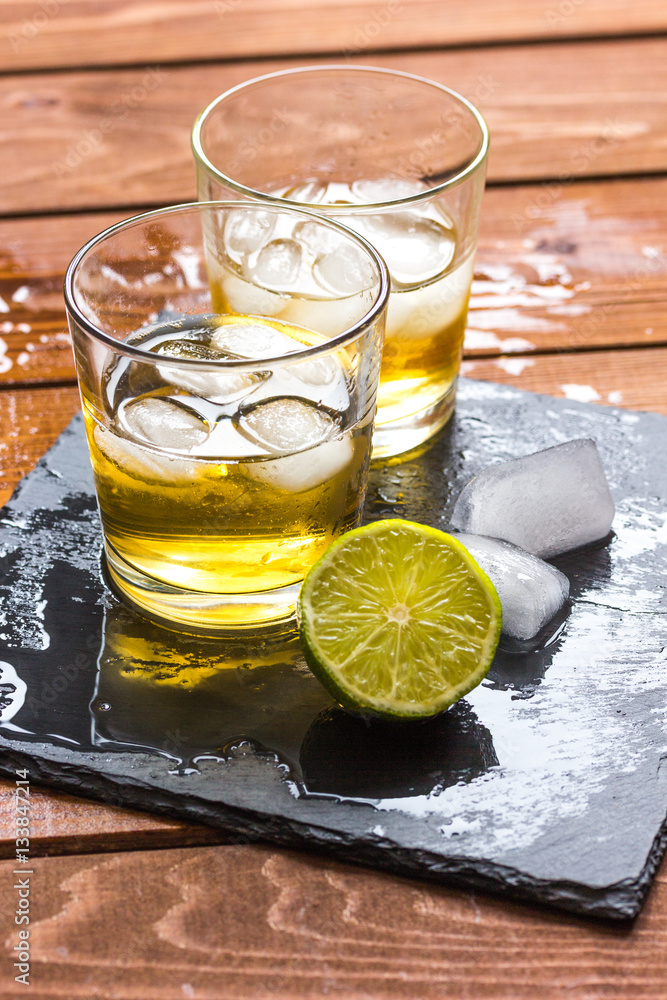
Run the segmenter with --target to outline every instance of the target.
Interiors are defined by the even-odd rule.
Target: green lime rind
[[[399,719],[427,718],[444,711],[480,683],[489,671],[502,629],[502,608],[493,584],[460,542],[437,528],[392,518],[350,531],[336,540],[310,570],[302,586],[298,604],[299,632],[305,659],[313,673],[342,706],[353,713]]]

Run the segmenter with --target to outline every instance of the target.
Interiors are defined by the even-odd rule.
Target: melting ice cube
[[[333,410],[342,411],[346,410],[349,404],[349,396],[343,364],[333,354],[324,357],[307,360],[288,366],[280,373],[286,390],[293,394],[327,406]]]
[[[370,308],[372,301],[363,302],[361,296],[349,297],[339,299],[311,298],[304,296],[294,298],[281,317],[308,329],[316,331],[324,337],[333,338],[344,332],[360,320]]]
[[[452,528],[507,540],[535,555],[547,558],[604,538],[609,532],[614,514],[614,506],[595,442],[591,439],[576,439],[536,453],[486,468],[461,491],[451,519]]]
[[[330,253],[346,245],[344,238],[338,233],[327,226],[315,221],[299,222],[294,228],[293,233],[294,238],[314,256]]]
[[[97,446],[105,457],[131,478],[137,478],[146,482],[160,482],[170,485],[191,483],[197,475],[197,464],[192,460],[176,458],[158,453],[118,435],[108,428],[97,426],[94,431],[94,439]]]
[[[225,246],[231,257],[239,263],[245,256],[255,252],[269,239],[275,226],[275,214],[259,209],[253,212],[249,210],[232,211],[227,218],[224,230],[224,238]]]
[[[263,287],[280,291],[293,285],[301,270],[302,254],[302,249],[298,242],[290,238],[282,238],[272,240],[262,248],[253,263],[247,262],[244,267],[244,275]]]
[[[321,255],[315,261],[312,269],[314,278],[323,289],[338,295],[352,295],[372,286],[375,277],[371,261],[365,257],[360,248],[351,244],[347,244]]]
[[[130,400],[119,408],[117,415],[119,426],[133,438],[168,450],[185,451],[204,442],[209,434],[209,427],[197,414],[174,402],[156,397]]]
[[[533,638],[553,617],[561,608],[569,595],[569,579],[553,566],[507,542],[485,536],[462,533],[453,533],[469,552],[489,577],[495,587],[502,605],[503,621],[503,633],[515,639],[526,640]]]
[[[274,459],[247,464],[247,473],[252,477],[289,492],[297,493],[316,487],[342,470],[351,461],[353,450],[349,435],[332,440],[338,429],[338,423],[331,414],[309,402],[291,398],[269,399],[254,406],[239,417],[238,424],[240,431],[252,441],[275,455],[285,456]]]
[[[350,402],[342,361],[331,355],[309,360],[299,361],[284,367],[276,367],[271,377],[253,399],[281,396],[297,396],[323,404],[335,410],[345,410]],[[260,324],[233,324],[220,325],[211,340],[211,344],[241,357],[256,359],[285,356],[304,349],[308,345],[279,330]]]
[[[327,185],[317,180],[313,180],[285,189],[281,193],[281,197],[304,204],[316,204],[322,202],[327,192]]]
[[[404,178],[384,178],[380,179],[362,179],[354,181],[351,188],[354,199],[360,203],[371,204],[381,203],[409,198],[426,190],[426,185],[422,182],[414,179]]]
[[[212,267],[212,280],[220,282],[228,306],[231,311],[242,314],[251,314],[267,316],[275,316],[281,313],[290,301],[288,297],[256,285],[240,277],[225,270],[219,276]]]
[[[187,389],[207,399],[222,403],[234,401],[247,395],[268,377],[269,373],[226,372],[209,370],[197,371],[196,369],[158,364],[157,369],[162,378],[173,386]],[[183,340],[164,341],[160,344],[156,352],[161,355],[177,359],[181,359],[217,362],[235,359],[232,351],[224,351],[214,344],[212,339],[210,346],[193,341]]]
[[[455,250],[455,240],[453,232],[439,221],[412,212],[393,212],[363,217],[361,223],[369,238],[384,258],[394,283],[405,285],[417,284],[435,277],[446,269],[452,260]]]
[[[284,354],[304,349],[303,343],[276,329],[267,325],[256,323],[230,323],[219,326],[211,338],[211,346],[216,349],[228,352],[241,358],[258,359],[284,356]]]
[[[336,424],[331,414],[309,402],[293,398],[275,398],[253,405],[238,416],[238,427],[250,440],[276,455],[285,454],[311,448],[335,434]]]

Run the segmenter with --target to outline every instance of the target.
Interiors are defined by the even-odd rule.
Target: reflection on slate
[[[272,757],[287,765],[294,780],[299,780],[299,749],[314,718],[333,702],[309,672],[301,667],[299,641],[293,632],[280,637],[227,643],[172,633],[141,618],[115,601],[107,611],[96,686],[90,707],[93,745],[106,749],[133,748],[165,754],[183,772],[196,771],[201,758],[225,759],[251,752]]]
[[[339,708],[329,709],[319,714],[309,728],[301,746],[300,758],[302,779],[306,791],[362,799],[386,799],[435,794],[454,784],[473,780],[498,763],[490,734],[479,722],[467,703],[462,701],[445,714],[431,720],[404,725],[354,718]]]
[[[294,632],[256,638],[194,638],[153,625],[123,606],[105,585],[100,564],[100,534],[82,425],[77,418],[0,512],[0,771],[13,777],[15,767],[27,767],[31,778],[96,798],[213,824],[241,840],[266,839],[393,871],[511,895],[597,916],[626,919],[638,913],[667,837],[667,771],[664,767],[666,683],[667,469],[655,460],[667,433],[666,418],[552,399],[462,379],[455,419],[428,450],[372,473],[367,504],[368,520],[395,515],[446,528],[449,510],[463,485],[485,466],[575,437],[596,437],[617,505],[613,533],[604,545],[554,560],[572,581],[569,614],[553,625],[538,649],[501,648],[485,681],[447,714],[427,722],[394,726],[360,721],[342,713],[306,668]]]

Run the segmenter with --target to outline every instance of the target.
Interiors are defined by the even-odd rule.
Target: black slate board
[[[402,729],[354,720],[340,711],[306,669],[293,634],[242,641],[189,638],[151,624],[126,609],[105,585],[100,566],[100,534],[82,425],[78,417],[20,486],[0,517],[0,725],[0,772],[9,775],[26,766],[33,780],[99,799],[214,824],[241,841],[262,840],[323,851],[347,861],[542,902],[588,915],[625,919],[638,913],[667,840],[667,598],[667,468],[665,462],[667,419],[529,394],[498,385],[461,380],[455,419],[421,457],[372,472],[367,505],[367,519],[398,515],[444,528],[457,492],[480,468],[582,435],[596,437],[617,506],[614,534],[606,545],[557,560],[572,582],[572,610],[549,645],[529,655],[500,651],[485,682],[443,717]]]

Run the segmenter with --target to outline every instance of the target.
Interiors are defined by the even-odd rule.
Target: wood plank
[[[667,181],[661,178],[628,181],[569,183],[561,185],[522,186],[510,189],[489,188],[485,194],[475,280],[471,297],[466,338],[466,355],[536,351],[570,350],[618,346],[639,346],[667,344]]]
[[[667,26],[667,13],[663,0],[639,0],[630,6],[623,0],[478,0],[473,4],[462,4],[449,0],[355,0],[310,0],[307,17],[297,0],[176,0],[130,4],[125,0],[67,2],[63,0],[4,0],[0,7],[0,48],[3,70],[144,62],[148,36],[153,59],[160,62],[332,52],[372,52],[379,49],[451,46],[528,39],[561,38],[663,31]]]
[[[542,351],[667,344],[667,180],[661,178],[601,183],[575,182],[546,197],[544,187],[531,185],[487,190],[482,212],[482,227],[466,342],[467,357]],[[75,377],[62,297],[63,274],[72,256],[87,239],[124,216],[121,212],[5,221],[0,223],[0,309],[8,309],[0,314],[0,386],[71,380]]]
[[[63,278],[69,262],[78,249],[97,233],[131,213],[115,213],[0,221],[0,385],[26,385],[44,382],[74,381],[75,373],[63,297]]]
[[[8,390],[0,392],[0,505],[6,503],[18,482],[36,463],[42,455],[53,443],[80,407],[79,393],[75,385],[66,387],[34,389],[20,391]]]
[[[0,80],[0,108],[5,182],[0,199],[0,213],[35,213],[76,208],[93,210],[189,200],[194,194],[194,175],[189,143],[190,129],[196,113],[225,88],[262,73],[303,62],[281,61],[217,65],[6,76]],[[667,145],[664,141],[664,93],[667,88],[667,39],[648,39],[532,46],[505,46],[472,50],[377,55],[373,64],[417,73],[454,87],[477,103],[487,116],[493,138],[488,178],[493,182],[556,179],[565,184],[591,176],[666,171]]]
[[[30,878],[30,996],[40,1000],[87,1000],[98,997],[222,1000],[312,1000],[325,996],[344,996],[349,1000],[495,1000],[664,1000],[667,996],[667,872],[663,863],[642,914],[632,927],[608,926],[466,892],[400,879],[372,871],[265,847],[218,847],[35,860]],[[18,894],[12,861],[0,863],[3,903],[0,928],[8,955],[19,939],[13,915]],[[0,971],[0,1000],[15,1000],[20,995],[9,960]]]
[[[463,361],[462,373],[472,378],[503,383],[527,390],[582,401],[667,414],[667,347],[638,350],[594,351],[572,354],[506,357]]]
[[[38,857],[76,853],[90,853],[176,846],[188,846],[222,843],[225,839],[219,831],[196,824],[185,823],[76,798],[63,792],[30,787],[30,827],[31,857]],[[15,812],[15,783],[0,779],[0,858],[15,858],[15,841],[11,836]]]

